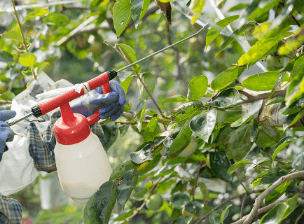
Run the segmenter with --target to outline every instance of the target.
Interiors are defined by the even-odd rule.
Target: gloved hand
[[[13,132],[9,127],[7,123],[3,122],[10,119],[16,116],[16,112],[11,110],[5,110],[5,108],[4,107],[0,107],[0,163],[2,159],[2,155],[4,151],[6,146],[6,142],[14,140],[13,139],[14,134]]]
[[[109,116],[112,121],[114,121],[120,117],[124,110],[124,105],[126,100],[124,91],[120,84],[116,81],[112,80],[109,81],[111,92],[107,94],[102,94],[102,87],[99,87],[90,92],[89,92],[88,96],[84,96],[84,97],[79,99],[76,104],[72,104],[72,109],[74,113],[79,113],[87,117],[94,113],[98,107],[102,107],[99,109],[100,117],[101,119],[105,119]]]

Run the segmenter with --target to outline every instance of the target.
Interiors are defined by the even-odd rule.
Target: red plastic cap
[[[70,145],[78,143],[84,140],[89,136],[90,132],[90,128],[86,119],[83,115],[79,114],[74,114],[75,119],[68,121],[70,122],[66,122],[62,119],[64,118],[59,118],[56,122],[53,129],[55,134],[56,140],[59,143],[63,145]]]

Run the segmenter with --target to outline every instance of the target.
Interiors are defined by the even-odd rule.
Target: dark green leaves
[[[116,186],[115,181],[108,181],[104,183],[94,195],[94,207],[98,221],[98,224],[107,224],[109,221],[111,213],[116,201],[116,190],[117,184]]]
[[[176,95],[171,97],[170,97],[163,100],[162,105],[167,104],[165,103],[176,102],[186,102],[188,101],[184,96],[180,95]]]
[[[131,18],[131,11],[132,5],[129,0],[118,0],[114,5],[113,13],[114,27],[116,31],[117,37],[119,37],[123,31],[124,31],[128,24]]]
[[[233,177],[229,174],[227,172],[230,166],[230,164],[226,156],[225,152],[221,151],[223,152],[211,152],[210,155],[210,163],[212,171],[221,179],[227,182],[231,182]]]
[[[230,167],[229,168],[227,172],[228,174],[232,174],[233,173],[238,169],[243,166],[250,164],[252,163],[248,161],[239,161],[237,162]]]
[[[104,138],[102,142],[104,148],[106,152],[116,140],[118,135],[118,127],[116,122],[111,122],[104,124],[102,127],[104,134]]]
[[[228,158],[229,159],[235,158],[238,161],[245,157],[249,151],[253,143],[250,140],[250,132],[251,128],[249,124],[245,124],[245,125],[239,127],[231,132],[229,140],[227,146],[226,150]]]
[[[297,207],[298,194],[296,194],[296,195],[285,202],[277,205],[272,209],[265,215],[262,218],[260,222],[260,224],[269,224],[273,223],[280,224],[283,220],[289,216],[292,211]]]
[[[216,23],[216,25],[209,30],[206,39],[206,47],[208,47],[211,42],[218,36],[223,29],[231,23],[239,18],[239,16],[238,15],[234,16],[228,17]]]
[[[145,14],[149,6],[150,2],[149,0],[131,0],[131,3],[133,7],[131,8],[132,18],[134,22],[135,26],[136,29],[138,25],[138,24]]]
[[[288,136],[286,137],[285,137],[278,142],[275,148],[275,150],[273,154],[272,159],[275,160],[276,155],[284,148],[290,144],[288,143],[290,143],[298,138],[294,136]]]
[[[210,102],[209,105],[214,107],[223,108],[228,107],[241,101],[241,97],[238,91],[234,88],[230,88],[221,92],[214,101]]]
[[[173,221],[172,224],[191,224],[191,223],[193,216],[194,215],[189,215],[191,216],[187,216],[185,217],[179,218]]]
[[[117,166],[113,171],[110,177],[110,180],[112,180],[116,179],[120,177],[126,172],[129,170],[133,169],[138,166],[136,165],[138,164],[136,164],[129,159],[126,160]]]
[[[207,89],[208,85],[208,81],[206,76],[202,75],[194,78],[189,82],[188,87],[188,97],[187,95],[188,100],[199,100],[205,93]]]
[[[304,97],[304,78],[303,69],[296,75],[295,75],[291,81],[291,82],[287,89],[286,96],[286,102],[287,106],[291,105],[293,103],[297,100],[302,99],[300,98]]]
[[[293,168],[300,171],[303,170],[304,170],[304,152],[303,152],[297,156],[293,162],[292,165]]]
[[[84,211],[83,217],[84,223],[85,224],[99,224],[98,221],[95,211],[94,206],[94,201],[95,195],[93,195],[89,200],[85,206]]]
[[[190,200],[190,195],[185,193],[176,193],[172,195],[170,199],[171,203],[173,204],[175,208],[180,209],[182,209]]]
[[[276,82],[280,75],[280,72],[276,72],[278,71],[274,72],[267,72],[255,74],[250,76],[243,81],[242,84],[244,87],[250,90],[259,91],[268,91],[272,90]]]
[[[202,113],[193,117],[190,122],[190,127],[193,133],[197,136],[204,140],[206,142],[208,142],[208,140],[215,126],[216,122],[217,113],[216,109],[212,109],[207,112],[203,111]]]
[[[144,146],[141,150],[134,152],[130,153],[130,157],[133,162],[137,164],[140,164],[146,161],[154,159],[152,158],[152,154],[153,146],[154,144],[150,142]]]
[[[261,180],[259,184],[259,185],[266,184],[271,184],[278,180],[279,178],[288,174],[289,173],[285,170],[279,167],[274,169],[273,169],[269,171],[264,175],[263,175]]]
[[[13,54],[12,56],[9,52],[3,51],[0,50],[0,60],[1,62],[10,63],[14,62],[14,59]]]
[[[123,174],[122,178],[121,179],[121,184],[118,185],[116,190],[117,192],[117,200],[120,205],[124,208],[125,204],[129,198],[131,194],[137,183],[138,178],[138,174],[136,169],[132,170],[130,170]]]
[[[247,12],[247,20],[254,19],[257,17],[262,15],[268,11],[273,7],[279,3],[281,1],[279,0],[254,0],[248,7],[246,10]]]

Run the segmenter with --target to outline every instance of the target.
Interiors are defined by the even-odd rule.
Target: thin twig
[[[168,134],[169,135],[164,138],[164,139],[154,146],[152,152],[151,150],[152,153],[160,146],[169,138],[173,130]]]
[[[236,198],[243,197],[246,193],[247,195],[247,192],[244,193],[236,195],[234,195],[224,201],[218,205],[208,213],[199,219],[197,221],[195,224],[199,224],[205,219],[213,212],[217,210],[227,203],[231,201]],[[255,193],[259,193],[265,191],[263,190],[251,190],[253,191],[249,191],[248,194],[249,195]]]
[[[140,74],[135,73],[137,77],[140,81],[145,89],[149,95],[151,99],[157,108],[161,115],[161,116],[165,118],[165,117],[162,111],[155,100],[145,84],[139,75]],[[104,41],[105,44],[109,46],[114,50],[125,60],[127,64],[131,64],[128,60],[117,48],[113,46],[109,43],[106,41]],[[134,70],[135,70],[132,66],[131,68]]]
[[[263,101],[258,113],[257,120],[258,124],[260,124],[260,116],[263,110],[267,100],[263,100]]]
[[[121,222],[119,222],[119,224],[131,221],[131,219],[137,215],[144,207],[146,204],[148,200],[152,195],[154,190],[155,190],[156,186],[158,185],[162,178],[161,176],[153,186],[149,192],[148,196],[144,199],[144,201],[140,207],[136,209],[132,215],[125,220]]]
[[[24,34],[21,23],[20,22],[15,6],[14,2],[15,1],[11,0],[12,6],[13,6],[14,12],[17,22],[22,38],[23,45],[26,52],[28,52],[28,51],[25,39]],[[33,67],[31,65],[30,68],[35,80],[37,80],[37,76],[36,75]]]
[[[249,93],[246,92],[242,90],[238,90],[238,92],[247,97],[247,99],[251,101],[252,100],[254,99],[254,96],[249,94]]]
[[[250,100],[249,99],[235,104],[233,106],[241,105],[243,104],[250,103],[264,99],[267,99],[270,93],[263,93],[265,94],[260,94],[256,96]],[[282,96],[285,96],[286,94],[286,90],[279,90],[277,91],[273,94],[271,98]]]
[[[0,104],[11,104],[12,102],[13,101],[5,100],[0,100]]]
[[[204,165],[202,165],[203,161],[201,161],[198,168],[195,172],[197,172],[197,175],[195,176],[196,180],[194,187],[193,186],[191,194],[193,201],[194,199],[195,191],[197,187],[199,177],[200,173],[200,171],[202,168],[207,166],[206,162]]]
[[[252,223],[253,218],[258,214],[258,211],[264,199],[275,189],[282,184],[289,180],[296,179],[302,177],[304,177],[304,171],[300,171],[282,177],[278,180],[275,182],[260,195],[256,198],[255,203],[251,211],[247,217],[246,215],[246,218],[244,222],[244,224],[248,224]]]
[[[241,207],[240,216],[240,220],[243,216],[243,213],[245,205],[246,200],[248,195],[246,193],[243,198],[243,199]]]

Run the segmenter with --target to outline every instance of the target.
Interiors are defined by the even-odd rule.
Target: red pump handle
[[[46,102],[37,104],[39,111],[38,116],[43,115],[61,106],[62,105],[66,104],[75,99],[85,94],[83,89],[81,89],[80,93],[76,92],[74,88],[71,90],[66,92]],[[109,81],[110,80],[116,77],[117,73],[117,72],[113,70],[104,73],[92,79],[87,82],[90,88],[90,90],[94,90],[98,87],[102,86],[103,90],[103,94],[105,94],[111,92]],[[94,114],[87,118],[90,126],[99,120],[99,107],[95,112]],[[33,111],[33,107],[32,110]]]

